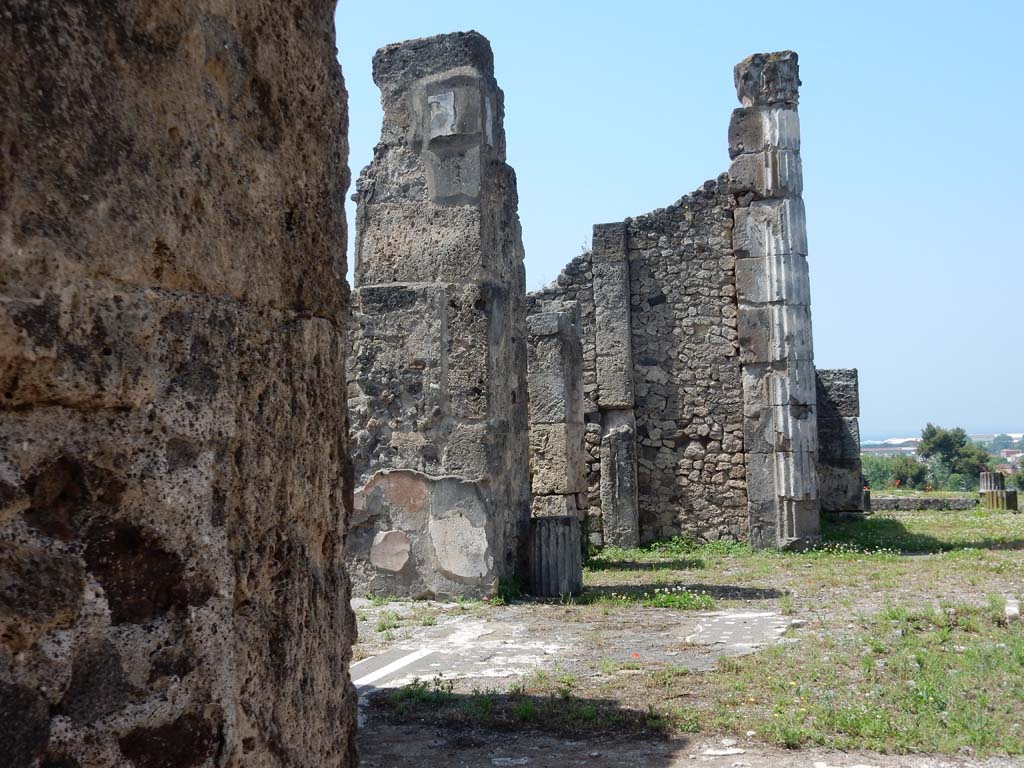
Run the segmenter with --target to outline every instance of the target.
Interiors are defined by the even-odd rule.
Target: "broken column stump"
[[[486,596],[525,565],[530,507],[526,371],[525,281],[514,172],[505,162],[502,93],[493,77],[493,56],[487,39],[471,31],[387,45],[375,54],[372,73],[382,95],[385,119],[374,159],[358,180],[352,346],[349,370],[355,509],[346,555],[356,592],[404,596]]]
[[[341,549],[351,506],[344,383],[347,317],[345,191],[348,185],[345,91],[335,45],[334,3],[299,0],[102,2],[4,1],[0,33],[0,112],[0,539],[0,765],[14,767],[355,766],[355,695],[347,671],[355,629]]]
[[[531,518],[530,547],[530,589],[532,594],[539,597],[564,597],[579,594],[583,588],[582,565],[582,538],[579,518],[575,515],[562,515]]]
[[[816,466],[818,443],[806,231],[802,192],[799,121],[797,111],[799,79],[796,53],[787,51],[750,56],[735,67],[734,77],[741,108],[734,110],[729,128],[730,188],[738,197],[733,238],[738,306],[738,331],[743,379],[746,465],[751,543],[757,546],[796,547],[820,537],[820,514]]]
[[[982,493],[996,491],[1000,491],[1005,489],[1005,478],[1003,474],[999,472],[980,472],[980,490]]]

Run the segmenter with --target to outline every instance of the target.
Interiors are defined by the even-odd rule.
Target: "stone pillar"
[[[345,424],[346,229],[343,206],[347,175],[346,96],[335,50],[334,2],[279,0],[238,4],[193,0],[92,3],[5,1],[0,32],[2,126],[0,153],[0,745],[3,766],[355,765],[355,698],[347,672],[354,625],[341,555],[351,506]]]
[[[384,121],[374,159],[357,181],[356,250],[353,349],[349,370],[356,502],[346,557],[358,592],[413,596],[484,596],[494,591],[500,578],[514,576],[527,556],[529,508],[524,268],[514,172],[505,162],[502,94],[493,77],[493,56],[487,39],[472,31],[386,45],[374,57],[373,74],[382,94]]]
[[[796,546],[819,537],[819,508],[816,469],[817,429],[807,253],[799,146],[797,55],[790,52],[752,55],[735,67],[735,81],[742,108],[734,110],[729,129],[730,189],[737,197],[734,233],[740,352],[744,386],[745,443],[751,542],[756,546]]]
[[[857,369],[816,369],[817,392],[818,468],[819,493],[823,512],[851,515],[863,515],[865,502],[864,483],[861,464],[859,425],[859,397]]]
[[[558,515],[575,515],[582,521],[587,505],[586,455],[584,445],[582,370],[582,350],[579,332],[579,313],[576,303],[558,303],[543,304],[540,311],[528,317],[528,372],[531,486],[533,516]]]
[[[536,517],[531,520],[531,563],[530,584],[531,594],[541,597],[564,597],[578,594],[583,590],[582,569],[582,540],[580,522],[576,515]]]
[[[600,491],[604,545],[635,547],[639,542],[637,483],[637,455],[633,381],[629,271],[626,224],[621,222],[593,226],[592,256],[597,389],[596,396],[602,426]]]
[[[980,472],[980,493],[982,505],[988,509],[1018,511],[1017,493],[1015,490],[1006,491],[1005,486],[1005,476],[999,472]]]

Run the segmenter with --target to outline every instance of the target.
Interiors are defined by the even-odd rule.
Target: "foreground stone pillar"
[[[806,236],[802,191],[797,107],[799,79],[796,53],[753,54],[735,67],[735,81],[742,108],[734,110],[729,129],[730,189],[738,196],[734,230],[739,338],[744,390],[744,428],[751,541],[755,546],[797,546],[817,538],[820,531],[816,467],[817,425]]]
[[[0,27],[2,137],[0,151],[0,751],[4,766],[354,766],[354,696],[347,671],[354,624],[341,554],[349,499],[344,392],[346,98],[334,43],[334,2],[52,2],[5,0]]]
[[[582,372],[582,349],[580,340],[578,309],[575,304],[555,303],[542,306],[542,310],[528,317],[528,373],[531,487],[533,516],[572,515],[582,519],[587,506],[586,499],[587,485],[584,434]]]
[[[823,512],[859,516],[865,514],[865,495],[861,461],[859,423],[859,396],[857,369],[816,369],[817,390],[818,470],[819,495]]]
[[[414,596],[482,596],[493,592],[500,578],[515,576],[526,560],[529,508],[524,268],[514,173],[506,163],[502,94],[493,77],[493,57],[487,40],[473,31],[385,46],[374,57],[374,78],[382,93],[385,120],[373,163],[363,171],[358,186],[353,352],[349,370],[356,508],[346,555],[359,592]]]

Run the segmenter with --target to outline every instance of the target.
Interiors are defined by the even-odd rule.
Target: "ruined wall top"
[[[796,106],[798,102],[799,78],[798,55],[792,51],[752,54],[734,67],[734,79],[738,99],[744,107],[765,106]]]
[[[453,33],[405,41],[387,45],[377,51],[373,60],[373,79],[387,98],[416,80],[460,67],[470,67],[487,76],[493,76],[493,54],[488,40],[476,31]]]

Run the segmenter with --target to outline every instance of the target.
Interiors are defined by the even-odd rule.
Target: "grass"
[[[390,702],[393,711],[492,728],[529,726],[566,735],[613,733],[736,735],[755,731],[759,740],[794,748],[807,745],[877,751],[1024,755],[1024,623],[1005,624],[1005,594],[1020,595],[1024,579],[1024,516],[978,509],[970,512],[886,512],[865,520],[827,523],[821,545],[806,552],[755,551],[739,543],[700,543],[681,538],[629,550],[609,548],[587,560],[585,594],[557,608],[566,621],[585,621],[596,612],[627,622],[640,607],[689,611],[752,604],[803,620],[792,641],[744,657],[722,656],[711,673],[650,660],[616,661],[596,651],[590,670],[537,670],[503,690],[438,691],[423,683]]]
[[[730,667],[707,676],[710,704],[701,714],[715,731],[738,733],[751,729],[769,741],[790,747],[812,744],[839,749],[868,749],[885,752],[924,752],[951,753],[967,747],[981,754],[1024,754],[1024,627],[1005,625],[998,599],[983,607],[963,605],[917,608],[891,606],[871,617],[861,618],[852,633],[822,634],[802,639],[798,645],[775,646],[758,654],[733,660]]]

